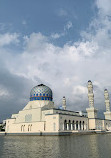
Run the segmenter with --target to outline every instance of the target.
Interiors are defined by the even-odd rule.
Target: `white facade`
[[[94,107],[94,98],[92,82],[88,80],[88,92],[89,104],[89,108],[85,109],[87,110],[87,116],[85,113],[72,111],[66,110],[66,100],[64,96],[63,99],[63,109],[59,109],[55,108],[52,96],[52,92],[50,88],[44,85],[39,85],[35,87],[31,90],[30,99],[30,100],[23,110],[19,111],[19,113],[17,114],[12,114],[11,118],[6,120],[6,128],[5,130],[6,134],[54,134],[58,134],[63,133],[61,134],[66,134],[70,132],[78,132],[94,130],[105,130],[103,131],[111,130],[111,121],[107,119],[108,120],[102,120],[97,118],[97,111]]]

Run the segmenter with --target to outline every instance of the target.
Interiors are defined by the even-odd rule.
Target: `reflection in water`
[[[111,135],[109,134],[103,135],[82,135],[62,136],[0,136],[0,158],[106,158],[111,158]]]
[[[98,135],[91,135],[88,140],[90,152],[90,156],[92,156],[94,158],[100,158],[98,147],[99,147],[98,140]]]

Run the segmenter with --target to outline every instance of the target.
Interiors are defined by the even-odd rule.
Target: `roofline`
[[[47,115],[68,115],[73,116],[80,117],[89,118],[86,116],[81,116],[69,114],[57,113],[53,113],[55,114],[44,114]]]
[[[48,109],[44,109],[41,111],[50,110],[57,110],[70,112],[74,112],[79,114],[79,112],[75,111],[66,110],[62,109],[52,108]]]
[[[98,118],[88,118],[91,119],[95,119],[102,120],[111,121],[111,120]]]

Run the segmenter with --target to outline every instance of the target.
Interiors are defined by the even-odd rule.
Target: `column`
[[[80,125],[78,121],[78,130],[80,130]]]
[[[84,130],[86,130],[86,124],[84,122]]]
[[[67,130],[69,130],[69,124],[67,122]]]
[[[73,126],[71,122],[71,130],[73,130]]]
[[[87,130],[87,124],[85,124],[85,130]]]
[[[75,127],[75,131],[76,129],[76,123],[74,125]]]
[[[81,121],[81,130],[83,130],[83,125]]]

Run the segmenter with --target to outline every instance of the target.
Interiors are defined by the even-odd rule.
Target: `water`
[[[111,134],[98,134],[96,135],[82,135],[62,136],[0,136],[0,158],[111,158]]]

